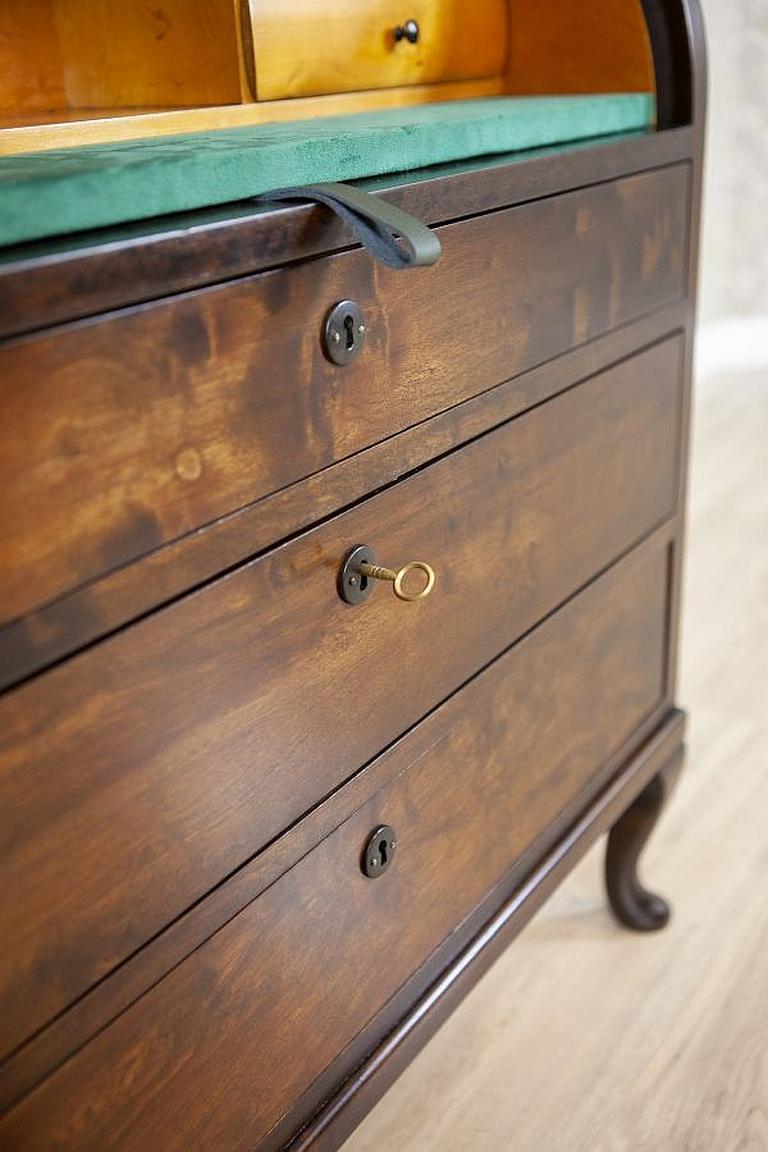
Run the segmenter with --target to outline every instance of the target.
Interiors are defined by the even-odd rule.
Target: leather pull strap
[[[393,269],[432,265],[439,259],[442,251],[438,236],[421,221],[373,194],[343,183],[320,183],[320,184],[280,189],[255,197],[261,201],[307,200],[322,203],[332,210],[351,230],[360,243],[380,262]]]

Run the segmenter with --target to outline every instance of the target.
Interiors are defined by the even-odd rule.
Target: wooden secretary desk
[[[704,102],[703,39],[697,0],[277,3],[13,0],[0,16],[0,386],[2,390],[0,634],[0,930],[0,1146],[7,1152],[334,1149],[596,838],[605,832],[608,901],[623,924],[650,931],[667,923],[668,905],[640,885],[636,864],[680,765],[684,734],[675,688]]]

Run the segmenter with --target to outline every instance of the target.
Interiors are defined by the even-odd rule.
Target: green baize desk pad
[[[283,187],[349,180],[422,168],[469,158],[519,151],[651,128],[654,115],[654,98],[646,93],[578,96],[502,97],[439,103],[340,116],[94,145],[0,158],[0,247],[242,200]]]

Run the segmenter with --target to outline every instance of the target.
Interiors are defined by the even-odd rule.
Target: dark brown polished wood
[[[0,337],[11,336],[146,301],[282,266],[285,262],[325,255],[350,247],[350,234],[334,214],[316,205],[267,207],[247,203],[167,218],[159,231],[156,221],[104,230],[73,246],[71,240],[24,245],[0,256]],[[691,159],[692,131],[684,126],[658,133],[541,149],[499,158],[460,162],[423,171],[361,181],[362,186],[432,225],[436,225]]]
[[[17,815],[0,842],[0,861],[19,870],[19,880],[3,903],[3,930],[16,944],[0,958],[3,992],[23,989],[3,1013],[2,1036],[6,1052],[227,875],[593,575],[674,511],[680,341],[673,337],[497,429],[339,517],[0,699],[0,751],[6,766],[0,782],[2,804]],[[404,606],[383,587],[356,610],[342,603],[336,590],[336,575],[349,548],[363,541],[375,545],[383,560],[427,559],[438,571],[439,591],[426,602]],[[51,909],[46,878],[56,878],[62,894]]]
[[[608,837],[605,861],[606,888],[611,906],[619,921],[625,926],[642,931],[654,931],[664,927],[669,920],[670,908],[665,900],[644,888],[638,877],[637,870],[639,857],[661,814],[673,789],[682,766],[682,754],[670,760],[662,771],[652,779],[611,830]]]
[[[442,970],[436,970],[434,979],[405,1014],[367,1053],[350,1076],[336,1083],[334,1092],[322,1094],[326,1084],[312,1094],[306,1112],[312,1118],[297,1130],[297,1119],[288,1116],[264,1146],[264,1152],[274,1152],[286,1146],[286,1138],[295,1133],[287,1148],[292,1152],[334,1152],[444,1021],[600,835],[604,833],[654,774],[662,770],[668,759],[679,757],[684,731],[684,716],[673,709],[647,742],[627,758],[606,787],[594,797],[524,879],[502,894],[493,913]]]
[[[369,189],[442,229],[445,260],[429,273],[383,274],[322,208],[235,206],[6,253],[0,261],[0,361],[3,372],[5,460],[20,447],[29,485],[6,502],[3,544],[15,569],[2,583],[0,779],[3,922],[0,1093],[2,1149],[218,1148],[332,1152],[599,833],[610,830],[605,872],[610,904],[621,921],[647,931],[665,923],[668,906],[641,887],[636,865],[682,758],[683,719],[674,707],[704,110],[703,38],[697,0],[643,0],[655,60],[659,132],[367,181]],[[367,542],[387,564],[423,558],[439,571],[432,598],[404,606],[383,586],[360,608],[343,605],[334,582],[347,548]],[[364,360],[342,371],[325,363],[318,347],[320,314],[341,295],[358,295],[373,323]],[[363,877],[360,855],[374,826],[395,826],[396,858],[380,879]],[[465,300],[476,345],[459,329]]]
[[[666,552],[657,546],[618,564],[511,650],[425,722],[431,730],[413,759],[408,736],[400,743],[390,768],[393,777],[366,804],[14,1111],[0,1130],[0,1142],[16,1149],[32,1148],[50,1124],[57,1133],[57,1148],[187,1149],[193,1141],[200,1147],[253,1147],[431,952],[501,879],[510,866],[662,697],[668,574]],[[383,822],[395,828],[398,846],[391,867],[374,881],[364,876],[359,861],[368,833]],[[204,1122],[195,1103],[202,1094],[206,1102]]]
[[[395,742],[240,869],[227,878],[206,899],[199,901],[59,1016],[0,1066],[0,1110],[10,1105],[105,1026],[239,912],[361,806],[398,770],[401,742]],[[669,717],[666,689],[658,702],[574,798],[529,849],[523,852],[508,874],[508,885],[519,883],[547,848],[568,830],[585,807]],[[401,995],[395,995],[377,1019],[377,1027],[387,1031],[425,988],[431,977],[495,911],[499,900],[492,894],[466,920],[437,951]],[[674,517],[664,523],[624,558],[642,564],[647,553],[663,550],[669,560],[676,529]],[[422,723],[411,729],[407,739],[409,759],[416,760],[431,747],[430,723]],[[368,1049],[354,1045],[359,1060]],[[333,1087],[333,1076],[330,1072],[326,1087]],[[367,1028],[368,1048],[372,1042]]]
[[[414,472],[417,468],[551,397],[668,334],[684,328],[687,304],[682,300],[576,348],[343,461],[215,522],[203,532],[193,533],[53,602],[48,606],[0,630],[3,663],[0,667],[0,688],[11,685],[76,650],[167,603],[311,525]]]
[[[5,553],[15,559],[0,570],[0,620],[4,623],[304,476],[314,473],[535,365],[680,297],[683,292],[689,167],[681,165],[452,224],[439,230],[444,254],[436,268],[413,270],[408,276],[377,266],[365,252],[351,252],[0,345],[0,390],[5,418],[0,435],[0,538]],[[342,372],[323,355],[320,337],[326,312],[336,301],[351,298],[362,306],[367,332],[364,353]]]

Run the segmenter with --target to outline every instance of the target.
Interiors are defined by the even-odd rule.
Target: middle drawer
[[[0,803],[14,815],[0,849],[0,866],[12,869],[16,882],[5,892],[0,932],[15,945],[0,955],[1,1051],[8,1049],[62,1008],[294,821],[674,509],[680,343],[676,336],[486,435],[370,499],[5,696],[0,703]],[[383,586],[363,605],[351,608],[337,595],[337,574],[346,552],[359,542],[375,546],[383,563],[428,560],[439,576],[433,596],[416,604],[402,604]]]

